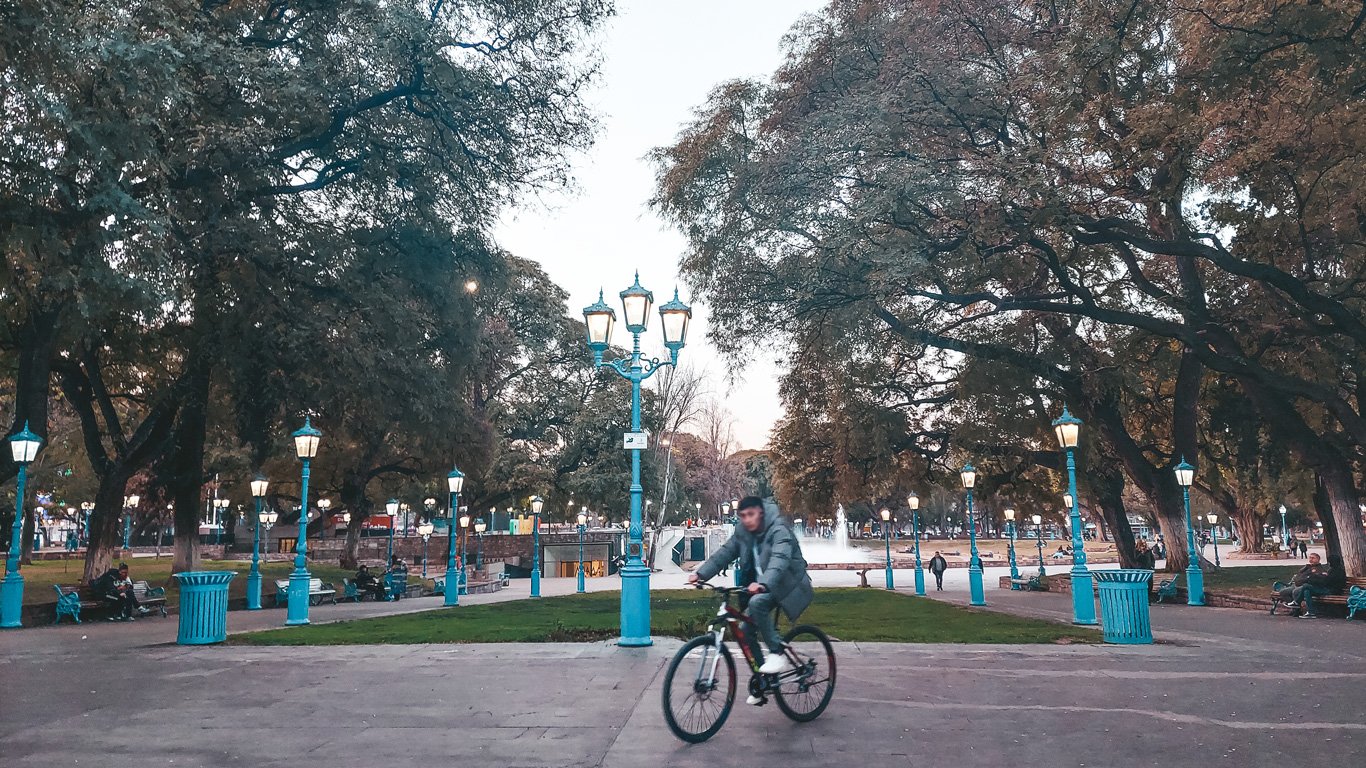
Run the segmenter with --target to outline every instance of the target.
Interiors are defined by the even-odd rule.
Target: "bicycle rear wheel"
[[[777,690],[776,701],[782,712],[792,720],[803,722],[812,721],[823,712],[832,698],[837,672],[835,655],[829,639],[819,628],[809,625],[800,625],[791,629],[784,637],[798,666],[797,672],[783,673]]]
[[[734,704],[737,682],[734,660],[728,648],[722,644],[718,652],[715,635],[705,635],[693,639],[681,647],[669,664],[663,683],[662,699],[665,721],[675,735],[686,742],[697,743],[707,740],[721,729]]]

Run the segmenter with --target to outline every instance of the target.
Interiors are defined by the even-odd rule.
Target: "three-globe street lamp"
[[[581,594],[585,592],[584,547],[584,541],[587,519],[586,513],[580,512],[577,518],[577,526],[579,549],[576,592]]]
[[[1009,507],[1004,510],[1004,515],[1006,519],[1006,523],[1008,543],[1008,553],[1010,569],[1010,574],[1012,581],[1012,590],[1019,590],[1020,586],[1018,582],[1020,575],[1017,565],[1016,555],[1014,543],[1015,539],[1015,526],[1014,522],[1016,513],[1014,509]]]
[[[417,528],[417,533],[421,536],[423,543],[423,564],[422,579],[427,579],[428,544],[434,529],[434,525],[428,521],[420,524]]]
[[[690,307],[679,300],[677,289],[673,300],[659,307],[665,347],[670,351],[670,360],[646,359],[641,355],[640,335],[646,331],[653,295],[641,286],[637,272],[634,284],[620,293],[625,323],[634,340],[629,358],[604,362],[603,357],[610,345],[612,329],[616,318],[615,311],[604,303],[601,291],[598,302],[584,309],[588,345],[592,352],[595,367],[607,367],[631,382],[631,431],[625,439],[625,447],[632,452],[632,473],[626,565],[622,568],[621,621],[619,644],[623,646],[647,646],[653,644],[650,635],[649,570],[643,563],[642,516],[641,451],[645,449],[647,440],[641,429],[641,383],[665,365],[676,366],[680,350],[684,347],[692,312]]]
[[[83,512],[83,518],[82,543],[88,547],[90,538],[90,521],[91,515],[95,507],[95,503],[87,501],[88,502],[82,502],[80,506]]]
[[[1279,506],[1279,512],[1281,519],[1281,529],[1282,549],[1289,549],[1289,539],[1288,530],[1286,524],[1287,507],[1283,504]]]
[[[301,479],[301,501],[295,559],[295,568],[290,577],[288,589],[287,625],[301,625],[309,623],[309,597],[311,576],[306,567],[308,504],[308,494],[311,464],[311,460],[315,458],[322,433],[311,425],[311,419],[306,417],[305,425],[291,435],[295,443],[296,455],[302,462]]]
[[[476,569],[482,571],[483,567],[482,541],[487,529],[487,523],[483,518],[479,518],[474,522],[477,544]]]
[[[1190,506],[1190,487],[1193,483],[1195,468],[1182,457],[1181,461],[1174,469],[1177,481],[1182,488],[1187,532],[1188,555],[1189,561],[1186,571],[1188,592],[1188,606],[1204,606],[1203,574],[1199,564],[1199,556],[1196,549]]]
[[[1046,576],[1045,562],[1043,552],[1042,525],[1042,515],[1036,514],[1031,518],[1036,530],[1036,542],[1038,550],[1039,576],[1041,580]]]
[[[254,500],[255,512],[253,531],[252,563],[247,580],[247,606],[249,610],[259,610],[261,606],[262,576],[260,570],[260,530],[262,525],[268,523],[263,509],[264,501],[268,488],[268,479],[259,472],[250,483],[250,489]],[[267,529],[274,524],[275,512],[270,512],[271,517]]]
[[[397,518],[400,508],[400,503],[397,499],[391,498],[386,503],[386,512],[389,517],[387,552],[385,563],[387,568],[392,562],[393,558],[393,550],[395,527]]]
[[[925,582],[920,553],[920,531],[918,514],[920,501],[916,492],[911,492],[907,499],[908,506],[913,514],[914,552],[915,564],[914,580],[916,595],[925,596]]]
[[[228,499],[215,497],[211,503],[214,509],[215,535],[215,545],[221,544],[225,518],[227,510],[231,503]]]
[[[1210,534],[1214,549],[1215,567],[1219,569],[1220,565],[1217,537],[1217,528],[1218,514],[1210,513],[1206,516],[1210,527]]]
[[[125,551],[130,549],[131,523],[133,513],[140,501],[140,497],[137,493],[125,497],[124,504],[125,513],[124,517],[123,548]]]
[[[19,561],[22,548],[22,530],[24,526],[24,504],[28,465],[34,460],[43,442],[42,438],[30,431],[28,421],[23,429],[9,437],[13,461],[18,465],[16,497],[16,512],[12,523],[11,542],[6,562],[6,574],[0,586],[0,628],[20,628],[24,579],[19,571]]]
[[[455,525],[458,507],[459,495],[463,488],[464,474],[454,467],[448,475],[448,496],[449,512],[447,525],[448,537],[447,567],[445,577],[445,585],[443,590],[445,606],[456,606],[459,602],[459,572],[456,568],[455,557],[455,540],[456,534]]]
[[[884,545],[886,562],[885,567],[885,574],[886,590],[894,590],[894,581],[891,556],[890,555],[890,525],[891,513],[889,509],[883,508],[880,512],[884,537]]]
[[[966,492],[967,520],[970,539],[970,563],[969,567],[970,605],[981,606],[986,604],[983,582],[983,572],[976,543],[974,509],[973,504],[973,489],[975,485],[976,471],[969,462],[960,471],[960,476]]]
[[[1073,601],[1073,623],[1080,625],[1093,625],[1097,623],[1093,587],[1093,578],[1088,568],[1083,539],[1083,526],[1077,502],[1077,490],[1075,452],[1079,440],[1080,428],[1084,422],[1071,415],[1065,404],[1063,413],[1053,424],[1057,440],[1066,453],[1068,477],[1068,491],[1066,499],[1070,517],[1073,565],[1071,571],[1071,585]]]
[[[544,503],[543,499],[537,495],[530,499],[530,505],[533,516],[533,544],[531,578],[531,597],[540,597],[540,562],[539,539],[540,517]]]

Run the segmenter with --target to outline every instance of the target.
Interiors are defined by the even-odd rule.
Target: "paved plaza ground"
[[[342,768],[384,766],[900,766],[936,763],[958,766],[1354,766],[1366,763],[1366,622],[1306,621],[1235,610],[1163,605],[1152,610],[1158,645],[1142,647],[839,644],[839,682],[831,708],[814,724],[791,724],[772,706],[756,709],[739,703],[726,727],[710,743],[687,747],[671,737],[659,714],[662,670],[677,642],[663,638],[650,649],[620,649],[607,644],[447,645],[274,648],[174,646],[175,619],[34,629],[2,634],[0,749],[6,766],[274,766]],[[1064,619],[1071,613],[1068,596],[988,589],[990,609]],[[434,608],[438,598],[314,608],[313,618],[323,620]],[[231,613],[232,631],[280,625],[283,610]],[[525,599],[526,583],[496,595],[470,597],[468,602]],[[939,599],[965,603],[966,591],[952,575]],[[546,595],[572,591],[569,578],[543,581]],[[597,579],[590,589],[614,589],[616,579]],[[899,586],[910,587],[910,573],[898,573]],[[853,576],[820,573],[820,582]],[[659,578],[659,586],[671,586],[676,575]]]

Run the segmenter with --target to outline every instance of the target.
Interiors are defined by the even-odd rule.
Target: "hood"
[[[774,526],[780,524],[781,513],[775,502],[771,499],[765,499],[763,503],[764,513],[762,527],[758,530],[752,533],[741,524],[736,525],[736,534],[748,542],[761,538]]]

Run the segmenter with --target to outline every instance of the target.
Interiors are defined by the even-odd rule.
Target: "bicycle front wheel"
[[[715,636],[705,635],[693,639],[681,647],[669,664],[663,683],[662,699],[665,721],[675,735],[686,742],[697,743],[707,740],[721,729],[733,706],[737,684],[735,665],[730,650],[723,645],[718,648]]]
[[[832,698],[836,680],[836,661],[832,645],[823,631],[811,625],[798,625],[783,636],[797,670],[782,674],[777,691],[776,702],[783,713],[792,720],[806,722],[813,720],[823,712]]]

